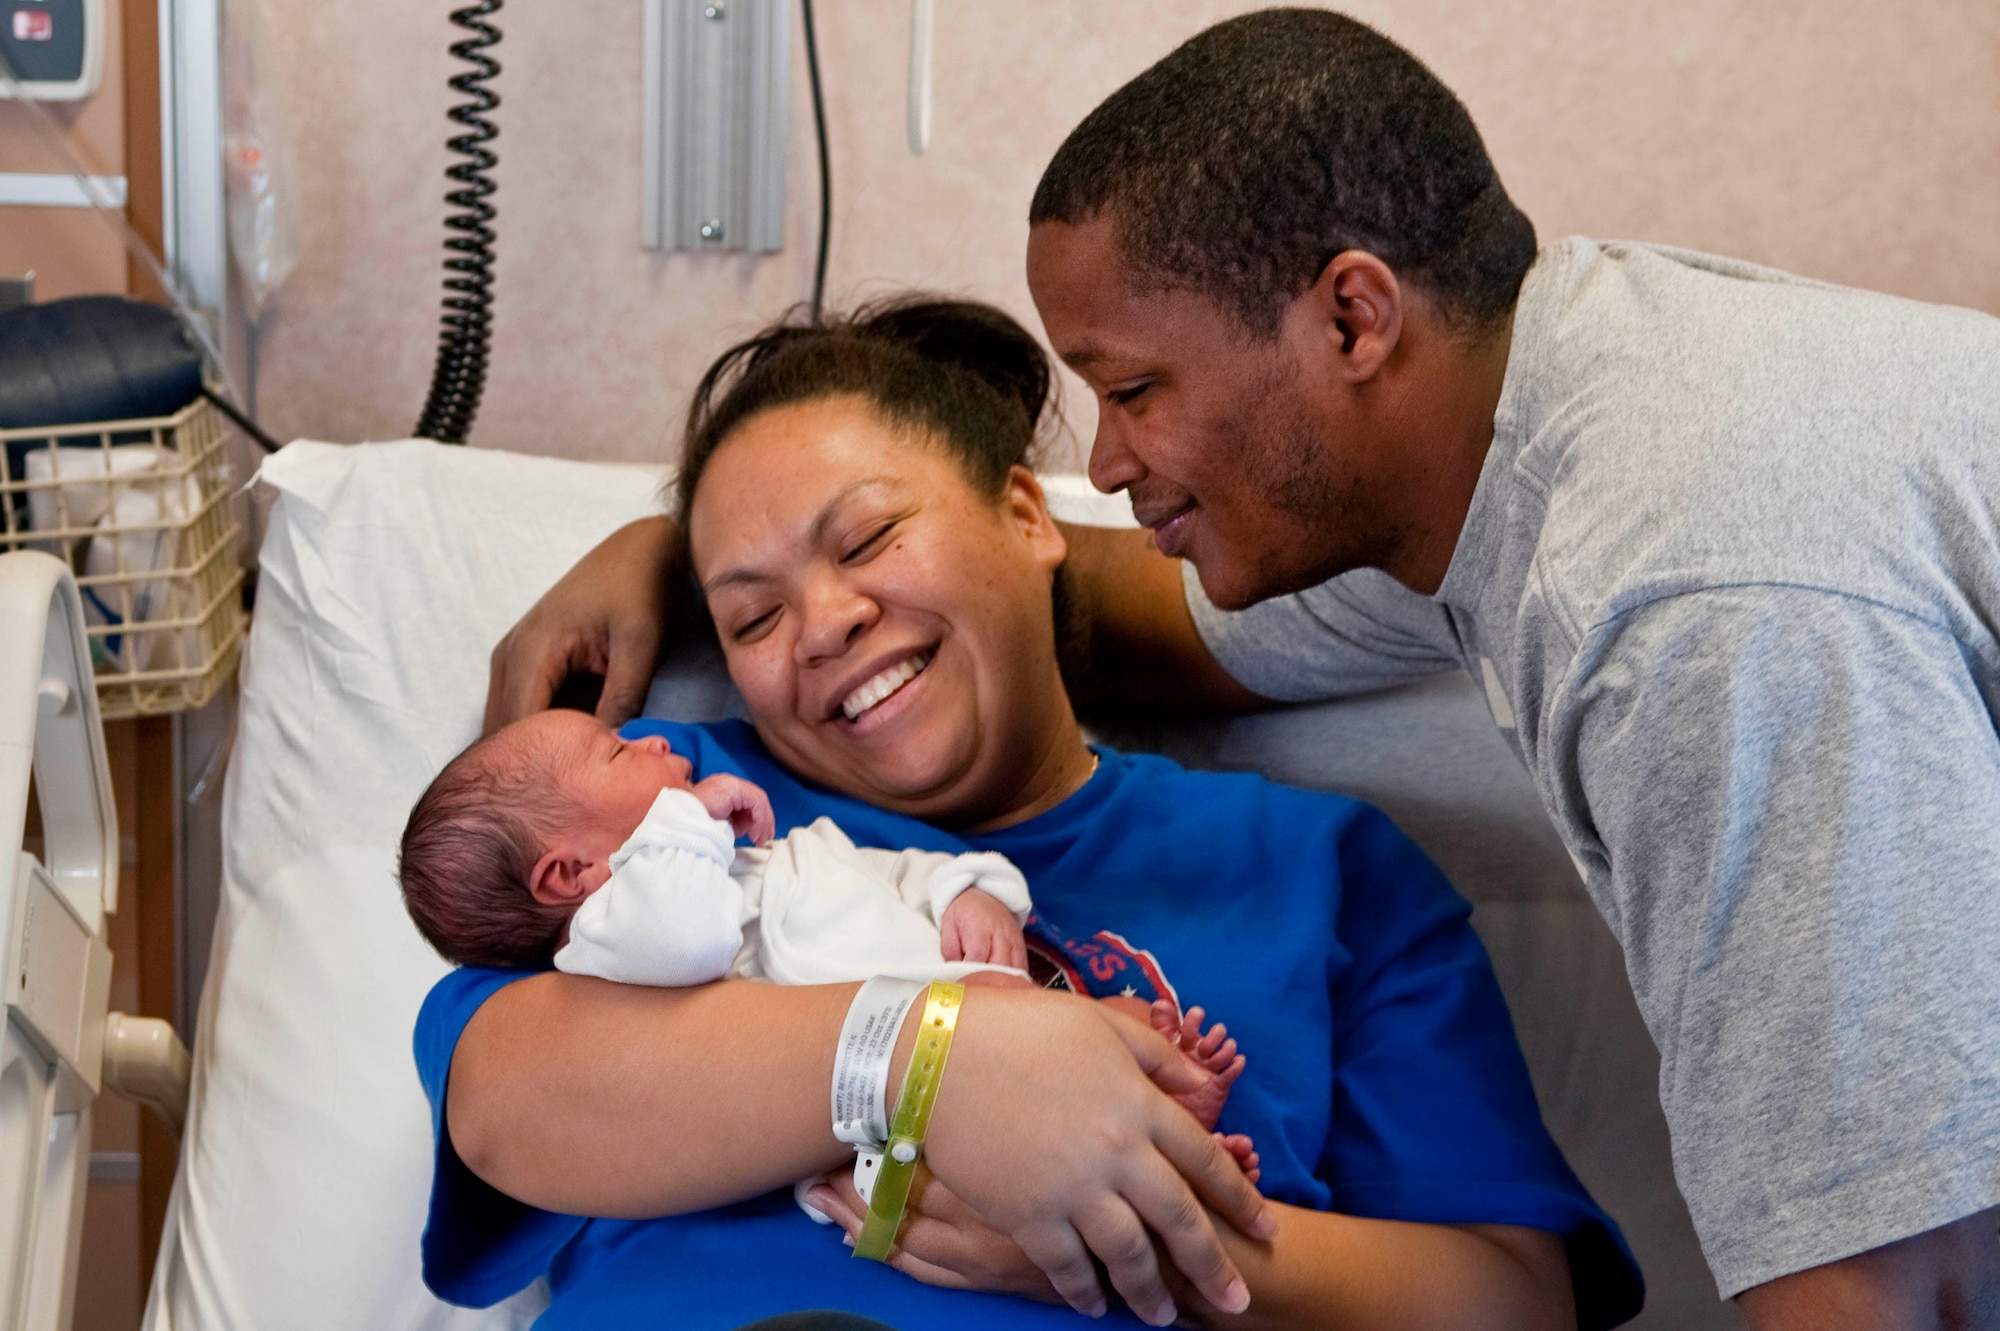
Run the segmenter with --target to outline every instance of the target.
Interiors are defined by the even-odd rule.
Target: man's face
[[[1093,388],[1100,409],[1089,469],[1093,483],[1104,492],[1126,491],[1163,552],[1192,561],[1212,602],[1231,609],[1311,585],[1379,558],[1386,534],[1372,529],[1365,493],[1376,458],[1347,397],[1322,374],[1327,329],[1290,316],[1272,338],[1256,337],[1219,304],[1187,290],[1136,293],[1127,278],[1112,219],[1104,215],[1078,226],[1044,222],[1032,230],[1028,251],[1029,286],[1055,350]]]

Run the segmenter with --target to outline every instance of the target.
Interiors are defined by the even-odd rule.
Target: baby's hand
[[[744,779],[728,774],[716,774],[695,784],[689,789],[712,818],[728,822],[736,836],[749,838],[753,844],[761,845],[770,840],[775,832],[774,814],[767,795],[760,787]]]
[[[958,895],[945,910],[939,923],[944,960],[984,963],[1025,969],[1027,962],[1025,942],[1021,926],[1010,910],[993,896],[977,888],[967,888]]]

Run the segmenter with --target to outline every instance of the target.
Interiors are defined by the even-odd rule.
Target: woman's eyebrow
[[[815,517],[808,532],[808,544],[815,547],[823,543],[841,508],[859,493],[873,487],[886,487],[896,485],[897,477],[884,474],[859,478],[840,489],[824,504]],[[751,568],[734,568],[720,572],[702,582],[704,593],[712,593],[722,587],[775,580],[776,575]]]
[[[873,487],[887,487],[895,484],[897,478],[887,475],[875,475],[858,479],[844,487],[828,500],[814,520],[809,535],[810,544],[817,546],[824,541],[841,508],[860,492]]]

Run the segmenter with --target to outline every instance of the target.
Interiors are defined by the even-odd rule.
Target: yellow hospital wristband
[[[888,1141],[853,1256],[885,1262],[902,1223],[965,992],[962,985],[937,980],[931,984],[889,1133]]]

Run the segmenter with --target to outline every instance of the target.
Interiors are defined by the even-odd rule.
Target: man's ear
[[[543,906],[566,908],[579,904],[589,893],[582,883],[583,861],[566,846],[558,845],[543,854],[531,871],[528,885],[532,897]]]
[[[1328,373],[1355,386],[1373,378],[1387,362],[1402,336],[1407,296],[1394,272],[1380,258],[1363,250],[1347,250],[1330,259],[1312,285],[1293,304],[1286,317],[1287,334],[1302,339],[1310,357]]]
[[[1037,477],[1027,467],[1015,465],[1010,470],[1001,499],[1001,511],[1026,537],[1042,563],[1051,571],[1060,566],[1068,554],[1066,541],[1049,511],[1045,493]]]

